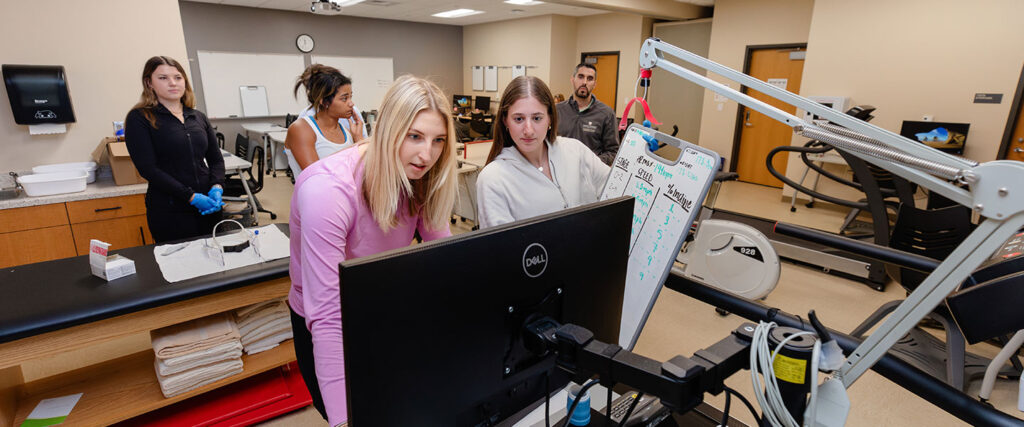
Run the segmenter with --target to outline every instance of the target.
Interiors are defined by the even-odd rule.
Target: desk
[[[258,122],[256,123],[246,123],[241,125],[246,134],[246,139],[251,139],[252,134],[257,134],[262,144],[265,156],[270,156],[272,166],[267,169],[273,169],[274,152],[268,150],[271,143],[268,134],[274,131],[287,131],[287,128],[273,123],[263,122]]]
[[[453,208],[453,215],[479,223],[476,201],[476,180],[480,170],[485,166],[487,156],[493,141],[473,141],[465,143],[463,155],[459,162],[458,174],[459,196]]]
[[[269,139],[270,147],[270,166],[268,169],[272,171],[272,176],[276,177],[276,172],[279,168],[276,161],[276,158],[279,146],[283,146],[287,135],[287,129],[283,130],[276,130],[268,132],[264,135]],[[286,168],[290,167],[287,163],[282,167]]]
[[[225,167],[225,172],[232,171],[238,174],[243,188],[247,196],[245,201],[250,207],[253,219],[253,226],[258,225],[258,220],[257,216],[258,208],[254,195],[248,185],[248,179],[242,176],[242,171],[252,167],[252,163],[246,160],[236,156],[222,149],[222,155],[224,159]],[[231,197],[225,197],[224,200],[237,201],[241,201],[237,198]]]
[[[456,118],[457,119],[462,122],[467,123],[471,121],[472,117],[468,115],[457,115]],[[485,115],[484,118],[484,122],[488,123],[492,123],[493,121],[493,115]]]
[[[272,261],[170,284],[163,279],[153,255],[153,245],[113,251],[136,261],[137,274],[108,282],[90,274],[88,255],[0,269],[0,283],[5,296],[0,301],[0,426],[19,425],[40,400],[80,392],[84,394],[66,421],[70,425],[109,425],[169,405],[291,362],[296,359],[291,340],[267,352],[243,356],[244,372],[172,398],[163,398],[154,370],[152,349],[126,356],[103,351],[101,360],[94,365],[25,383],[21,364],[84,348],[103,349],[102,344],[132,335],[286,296],[290,287],[287,258]],[[282,223],[279,228],[287,234],[288,226]],[[40,292],[40,284],[45,284],[46,292]]]

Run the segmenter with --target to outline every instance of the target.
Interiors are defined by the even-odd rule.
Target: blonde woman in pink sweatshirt
[[[292,282],[289,301],[298,364],[316,407],[333,427],[344,423],[348,420],[342,336],[338,264],[343,260],[366,256],[409,245],[416,232],[426,241],[451,236],[448,223],[457,192],[453,128],[448,98],[432,81],[404,75],[396,80],[385,95],[380,107],[380,116],[370,137],[365,141],[313,164],[297,178],[291,205],[290,228],[290,274]]]

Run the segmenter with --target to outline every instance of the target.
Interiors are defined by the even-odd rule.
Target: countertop
[[[26,196],[23,192],[17,198],[4,200],[0,200],[0,209],[7,209],[85,200],[140,194],[145,193],[148,187],[147,183],[118,186],[113,181],[109,168],[97,170],[97,178],[95,182],[87,185],[86,190],[81,192],[60,194],[47,196],[33,197]]]
[[[278,278],[288,276],[289,257],[199,277],[172,284],[164,280],[153,254],[153,244],[114,251],[135,261],[136,274],[108,282],[91,274],[88,255],[0,269],[0,315],[0,343],[14,340],[104,319]],[[287,235],[289,230],[287,224],[278,224],[279,229]]]

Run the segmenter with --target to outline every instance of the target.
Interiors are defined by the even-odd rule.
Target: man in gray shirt
[[[582,63],[576,66],[571,82],[574,91],[568,100],[556,104],[558,115],[558,135],[580,140],[599,156],[603,162],[610,165],[614,159],[619,147],[617,124],[615,120],[615,112],[608,106],[597,99],[591,92],[596,84],[596,69],[592,64]]]

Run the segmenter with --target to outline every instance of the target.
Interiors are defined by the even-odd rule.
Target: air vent
[[[363,5],[383,7],[390,7],[399,3],[395,1],[379,0],[368,0],[362,3]]]

